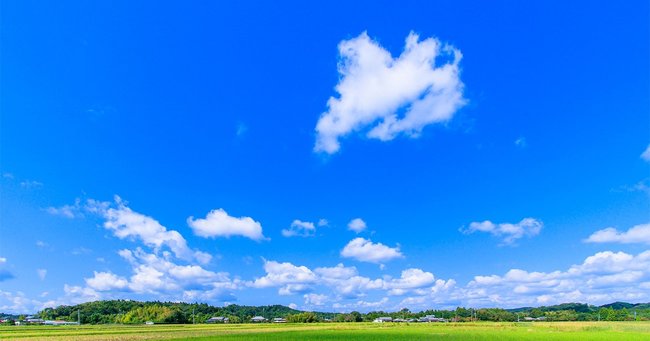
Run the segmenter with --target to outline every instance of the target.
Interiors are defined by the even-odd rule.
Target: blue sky
[[[650,302],[650,45],[647,2],[498,3],[388,1],[303,3],[197,2],[188,5],[93,2],[55,2],[6,1],[2,3],[1,118],[0,312],[32,312],[47,306],[113,298],[197,301],[215,304],[287,304],[301,309],[327,311],[419,309],[463,306],[508,307],[574,302]]]

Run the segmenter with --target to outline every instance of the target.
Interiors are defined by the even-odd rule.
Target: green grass
[[[650,322],[576,322],[510,323],[477,322],[469,323],[392,324],[352,323],[283,324],[199,325],[111,325],[89,326],[10,326],[0,327],[0,339],[21,340],[167,340],[296,340],[347,340],[351,339],[366,340],[650,340]]]

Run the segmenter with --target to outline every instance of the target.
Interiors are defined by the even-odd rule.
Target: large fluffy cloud
[[[174,230],[169,230],[152,217],[136,212],[127,207],[125,202],[116,195],[114,204],[107,202],[100,202],[93,200],[89,200],[86,209],[91,212],[98,214],[105,219],[104,226],[108,230],[112,231],[114,235],[121,239],[128,238],[138,239],[148,246],[156,248],[156,252],[163,246],[168,247],[179,259],[190,260],[195,259],[203,263],[209,262],[211,258],[209,254],[199,251],[194,251],[189,248],[185,239],[180,233]]]
[[[194,219],[194,217],[189,217],[187,220],[188,225],[192,228],[195,234],[202,237],[220,237],[243,236],[258,241],[266,239],[263,234],[261,224],[250,217],[241,217],[239,218],[230,216],[224,209],[217,209],[209,212],[205,219]]]
[[[401,133],[411,136],[418,136],[423,128],[429,124],[448,121],[459,108],[465,104],[463,97],[463,85],[459,76],[460,51],[452,46],[442,43],[433,37],[420,41],[418,35],[411,32],[406,39],[404,50],[396,59],[365,32],[355,38],[342,41],[339,45],[340,62],[339,66],[340,80],[335,89],[339,96],[330,98],[327,103],[328,110],[321,115],[316,127],[317,137],[314,150],[332,154],[340,149],[339,139],[351,132],[359,130],[367,130],[367,137],[383,140],[390,140]]]
[[[354,267],[346,267],[342,264],[338,264],[337,266],[331,267],[320,267],[315,269],[314,271],[319,277],[319,281],[320,283],[333,289],[336,294],[343,298],[357,298],[365,295],[370,290],[375,290],[383,288],[384,284],[383,279],[373,279],[359,275],[357,269]]]
[[[118,276],[110,272],[95,272],[93,277],[85,279],[87,286],[97,291],[121,290],[126,288],[129,284],[125,278]]]
[[[612,227],[603,229],[595,232],[584,241],[591,243],[643,243],[650,244],[650,223],[637,225],[626,231],[619,231]]]
[[[316,283],[317,276],[308,268],[304,266],[297,266],[287,262],[282,263],[274,261],[265,261],[264,268],[266,276],[258,278],[248,285],[258,288],[273,287],[280,287],[279,292],[280,295],[288,295],[308,291],[310,285]]]
[[[588,257],[580,264],[574,265],[565,271],[541,272],[531,272],[520,269],[512,269],[503,275],[477,276],[464,288],[455,295],[465,298],[466,305],[481,306],[494,306],[509,307],[527,305],[546,305],[567,302],[588,302],[594,304],[602,304],[619,300],[636,302],[650,299],[650,295],[644,287],[650,287],[650,251],[643,252],[635,256],[622,252],[603,251]]]
[[[384,287],[390,290],[389,295],[402,295],[410,290],[421,289],[434,283],[435,279],[434,274],[415,268],[403,270],[400,278],[386,280]]]
[[[427,294],[436,283],[434,274],[415,268],[407,269],[401,272],[401,276],[396,278],[387,275],[381,278],[372,279],[360,275],[355,267],[347,267],[341,264],[331,267],[320,267],[312,270],[305,266],[300,266],[287,262],[265,261],[264,268],[266,275],[248,283],[248,286],[256,288],[278,287],[280,295],[289,295],[307,292],[312,292],[303,296],[307,305],[321,305],[325,300],[333,302],[364,297],[370,292],[382,293],[394,296],[400,296],[410,293],[414,293],[422,295]],[[329,291],[330,297],[321,292],[313,292],[324,289]]]
[[[362,238],[356,238],[352,240],[342,249],[341,254],[342,257],[351,258],[364,262],[381,263],[394,259],[403,257],[403,256],[398,247],[392,248],[380,243],[373,243],[372,241]]]
[[[134,251],[126,249],[119,251],[119,255],[127,261],[131,266],[133,273],[129,279],[109,272],[94,272],[94,276],[85,279],[87,288],[98,294],[104,292],[127,291],[139,294],[151,294],[172,297],[180,296],[191,299],[196,297],[196,291],[202,291],[204,299],[217,298],[228,294],[228,292],[238,288],[238,280],[231,280],[228,273],[222,272],[213,272],[195,264],[181,265],[176,263],[169,259],[170,255],[164,252],[162,257],[155,254],[147,253],[138,247]]]
[[[476,222],[471,222],[468,228],[461,228],[461,232],[468,234],[476,232],[486,232],[498,237],[501,237],[503,244],[510,245],[514,244],[519,239],[525,236],[531,237],[539,234],[543,226],[543,223],[533,218],[525,218],[516,224],[508,223],[495,224],[490,221]]]

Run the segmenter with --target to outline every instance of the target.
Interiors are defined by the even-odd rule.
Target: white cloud
[[[236,131],[236,136],[238,137],[242,137],[248,130],[248,126],[241,122],[237,124]]]
[[[452,279],[446,280],[438,279],[431,285],[424,288],[413,290],[411,292],[416,295],[404,297],[398,305],[400,307],[407,307],[412,310],[419,309],[431,309],[432,305],[441,306],[445,306],[452,307],[461,305],[456,296],[456,281]]]
[[[329,225],[329,224],[328,220],[321,218],[317,223],[318,227],[324,227]]]
[[[280,287],[279,292],[280,295],[289,295],[308,291],[310,285],[316,283],[317,277],[309,268],[302,266],[297,266],[287,262],[281,263],[274,261],[264,261],[264,268],[266,276],[258,278],[248,284],[249,286],[257,288],[276,287]]]
[[[517,147],[522,148],[522,149],[527,147],[527,142],[525,138],[523,137],[519,137],[519,138],[514,141],[516,142],[514,142]]]
[[[385,307],[389,300],[387,297],[385,297],[377,301],[371,301],[359,300],[355,302],[351,303],[335,303],[331,306],[335,309],[339,311],[343,311],[362,310],[360,311],[374,310]]]
[[[358,275],[358,270],[354,267],[346,267],[342,264],[339,264],[334,267],[323,267],[317,268],[313,271],[319,276],[319,283],[327,286],[333,288],[335,293],[345,298],[355,298],[363,296],[370,290],[376,290],[384,288],[384,281],[381,279],[372,279]]]
[[[650,162],[650,143],[648,146],[641,155],[640,157],[644,160]]]
[[[20,186],[26,189],[39,189],[43,187],[43,183],[33,180],[27,180],[20,182]]]
[[[146,253],[142,249],[138,248],[134,251],[128,250],[123,250],[119,251],[119,255],[130,263],[132,267],[133,273],[128,282],[128,289],[137,293],[167,293],[188,292],[194,290],[203,290],[207,292],[212,290],[221,291],[238,289],[238,280],[231,280],[228,273],[222,272],[214,272],[203,268],[197,265],[179,265],[168,259],[169,254],[163,254],[163,257],[153,254]],[[96,274],[94,278],[98,278]]]
[[[339,97],[330,97],[327,103],[328,111],[322,114],[316,126],[317,137],[314,150],[333,154],[340,149],[339,139],[353,131],[368,130],[367,137],[384,141],[390,140],[402,133],[416,138],[425,126],[450,120],[456,111],[466,103],[463,97],[463,85],[459,77],[459,63],[462,56],[459,50],[450,45],[444,44],[434,38],[429,38],[419,41],[419,36],[411,31],[406,40],[404,50],[399,57],[395,58],[364,32],[356,38],[342,41],[338,47],[341,60],[339,66],[340,79],[335,89]]]
[[[47,270],[45,269],[37,269],[36,271],[39,278],[42,282],[44,280],[47,274]]]
[[[304,237],[313,236],[315,232],[316,228],[314,222],[307,222],[299,220],[294,220],[291,225],[289,229],[283,229],[281,232],[283,236],[288,237],[299,236]]]
[[[582,264],[573,265],[565,271],[541,272],[531,272],[519,269],[511,269],[504,275],[477,276],[464,288],[460,289],[452,295],[464,299],[463,304],[473,306],[494,306],[509,307],[544,304],[548,305],[569,302],[588,302],[592,304],[602,304],[617,301],[645,301],[650,299],[650,293],[643,289],[641,284],[650,280],[650,249],[635,256],[627,253],[607,251],[597,253],[586,258]]]
[[[3,264],[7,262],[7,259],[4,257],[0,257],[0,264]]]
[[[128,281],[122,277],[120,277],[110,272],[94,272],[94,276],[91,278],[86,278],[85,281],[87,286],[92,289],[99,291],[121,290],[125,288],[129,285]]]
[[[351,258],[365,262],[380,263],[392,260],[398,258],[404,258],[398,247],[392,248],[380,243],[373,243],[372,241],[361,238],[355,238],[346,245],[341,252],[341,257]]]
[[[111,203],[89,200],[86,209],[90,212],[100,214],[105,220],[104,227],[113,232],[114,235],[121,239],[128,238],[133,238],[141,240],[145,245],[155,248],[157,252],[162,246],[167,246],[179,259],[190,260],[195,259],[203,263],[209,262],[211,258],[209,254],[199,251],[191,250],[188,246],[186,241],[180,233],[174,230],[169,230],[153,218],[131,210],[117,195],[115,198],[115,207],[111,207]]]
[[[356,267],[345,267],[341,262],[334,267],[319,267],[314,270],[318,275],[324,278],[333,279],[343,279],[350,278],[358,274]]]
[[[0,309],[3,313],[18,314],[32,313],[40,310],[45,307],[41,301],[33,299],[27,297],[24,292],[19,291],[15,292],[11,292],[0,290]]]
[[[266,239],[262,233],[262,228],[261,224],[250,217],[242,217],[238,218],[229,216],[225,210],[221,209],[217,209],[209,212],[205,219],[194,219],[194,217],[189,217],[187,220],[188,225],[192,228],[195,234],[202,237],[222,237],[241,236],[249,238],[253,240],[260,241]]]
[[[57,306],[61,304],[78,304],[87,302],[100,300],[102,298],[101,294],[100,294],[91,288],[78,286],[72,286],[65,283],[64,288],[65,298],[59,299],[58,301],[54,301],[49,304],[45,303],[46,306],[52,307]]]
[[[73,205],[64,205],[60,207],[48,207],[44,210],[49,214],[61,216],[72,219],[73,218],[82,216],[81,211],[81,201],[78,197]]]
[[[634,226],[626,231],[619,231],[612,227],[603,229],[595,232],[584,241],[592,243],[623,243],[627,244],[632,243],[643,243],[650,244],[650,223]]]
[[[328,296],[326,295],[320,294],[310,293],[303,295],[303,296],[305,300],[305,304],[308,305],[321,306],[325,305],[328,301]]]
[[[525,236],[532,237],[538,235],[543,227],[543,223],[533,218],[524,218],[523,220],[515,224],[507,223],[495,224],[490,221],[476,222],[471,222],[468,228],[460,228],[461,232],[468,234],[476,232],[486,232],[498,237],[502,237],[503,244],[508,245],[512,245],[519,239]]]
[[[385,288],[390,290],[389,295],[402,295],[413,289],[420,289],[429,286],[435,282],[435,277],[432,273],[423,271],[423,270],[415,268],[402,270],[401,278],[385,280]]]
[[[365,222],[360,218],[356,218],[351,220],[348,224],[348,229],[357,233],[359,233],[366,229],[367,226]]]

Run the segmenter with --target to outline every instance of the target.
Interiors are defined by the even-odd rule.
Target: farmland
[[[211,340],[215,339],[236,340],[343,340],[351,339],[372,340],[432,340],[436,339],[453,340],[537,340],[541,339],[550,340],[647,340],[650,336],[650,322],[536,322],[532,323],[492,322],[398,324],[394,323],[334,323],[288,324],[162,325],[99,325],[65,326],[0,326],[0,339],[25,340],[124,340]]]

